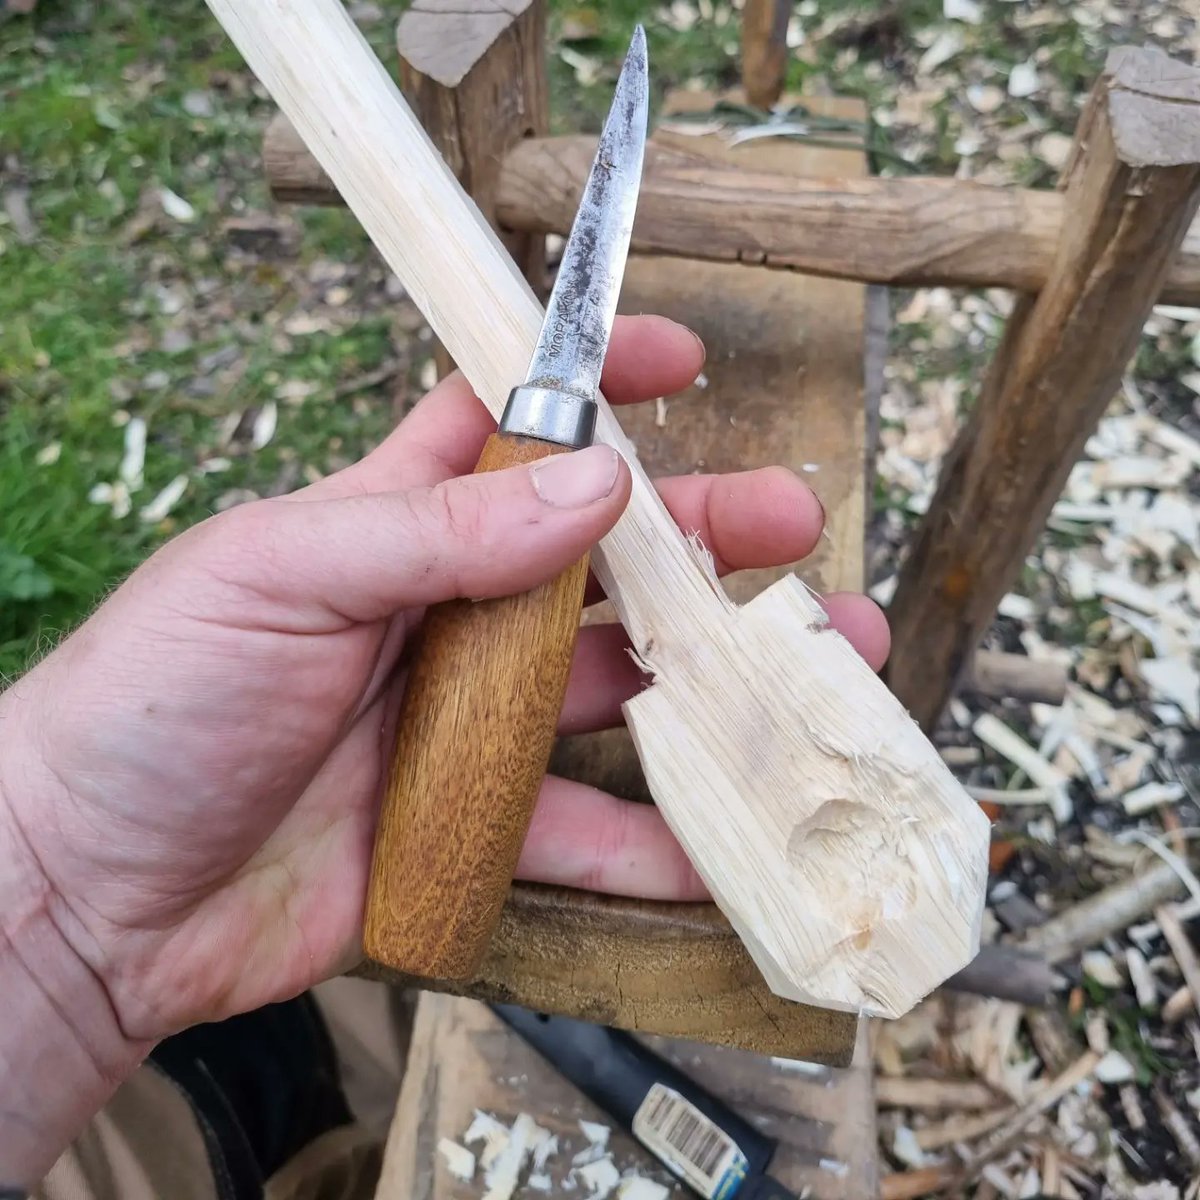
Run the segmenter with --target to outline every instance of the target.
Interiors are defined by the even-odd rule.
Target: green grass
[[[17,167],[0,177],[0,191],[21,182],[27,188],[37,239],[24,246],[11,222],[0,221],[0,522],[0,677],[11,677],[80,618],[164,537],[213,511],[223,493],[245,487],[264,494],[299,477],[301,463],[325,472],[357,456],[384,432],[392,419],[390,395],[334,403],[336,384],[376,367],[393,353],[387,316],[370,312],[346,331],[293,337],[283,350],[273,344],[271,318],[291,311],[296,281],[317,258],[363,262],[367,242],[350,215],[341,211],[304,212],[301,251],[296,262],[240,264],[229,258],[221,223],[239,210],[270,208],[258,161],[259,134],[270,107],[254,93],[239,57],[200,0],[155,7],[130,0],[100,5],[43,0],[34,18],[0,21],[0,156]],[[313,394],[299,407],[280,403],[277,438],[258,454],[216,446],[227,417],[272,398],[279,383],[290,378],[314,384]],[[142,417],[150,428],[144,484],[123,519],[87,498],[94,485],[115,480],[123,451],[123,420]],[[188,326],[194,342],[173,354],[158,344],[172,322],[157,294],[174,289],[198,310]],[[206,357],[225,345],[236,345],[241,369],[211,396],[192,386]],[[137,512],[179,473],[191,479],[185,499],[166,521],[150,527]],[[163,214],[156,195],[163,186],[186,198],[197,216],[185,224]],[[229,470],[208,476],[195,470],[201,460],[218,452],[231,457]],[[184,99],[197,91],[208,95],[212,114],[189,114]],[[38,466],[39,451],[61,445],[56,462]],[[203,314],[215,299],[229,310],[226,318]],[[385,54],[390,21],[374,29]]]
[[[337,386],[399,355],[402,378],[411,380],[422,351],[377,308],[338,330],[278,338],[279,326],[312,291],[305,272],[320,259],[351,264],[347,287],[370,257],[367,241],[350,214],[340,210],[299,210],[300,250],[295,260],[249,262],[231,257],[222,222],[242,210],[270,210],[257,153],[262,126],[271,109],[201,0],[155,6],[132,0],[95,3],[42,0],[33,18],[0,19],[0,158],[15,165],[0,178],[0,189],[25,186],[37,236],[28,246],[0,214],[0,529],[0,677],[11,678],[73,625],[166,536],[214,511],[224,495],[247,489],[263,495],[297,485],[305,467],[324,473],[356,458],[386,431],[393,416],[387,387],[336,401]],[[646,7],[635,0],[621,0],[605,7],[592,37],[570,42],[566,50],[597,61],[595,82],[580,87],[574,68],[552,48],[548,61],[560,128],[592,127],[605,111],[628,36]],[[704,73],[712,83],[731,83],[736,71],[736,18],[727,4],[714,20],[684,32],[652,20],[649,29],[658,90]],[[96,485],[116,481],[128,418],[145,419],[149,432],[144,481],[123,518],[87,498]],[[311,386],[302,404],[280,403],[276,437],[258,453],[218,444],[236,414],[273,399],[280,384],[291,379]],[[190,478],[185,498],[164,522],[148,526],[138,511],[180,473]],[[159,344],[174,322],[162,293],[185,296],[191,344],[170,352]],[[400,4],[366,30],[386,63]],[[235,347],[238,370],[206,380],[202,363],[224,347]],[[187,199],[196,219],[182,223],[161,212],[161,187]],[[215,454],[232,460],[226,471],[204,475],[196,466]],[[556,39],[573,14],[566,5],[556,5],[551,18]],[[61,447],[56,461],[38,465],[47,448]],[[192,99],[195,92],[208,98],[200,113]]]
[[[11,676],[84,613],[163,538],[212,512],[229,492],[272,493],[353,459],[385,433],[393,418],[389,386],[337,399],[339,384],[393,360],[410,394],[427,351],[378,299],[378,268],[354,219],[342,210],[298,210],[299,248],[293,255],[255,260],[233,253],[224,223],[240,212],[271,209],[258,160],[261,129],[272,109],[201,0],[154,6],[139,0],[41,0],[33,18],[0,17],[0,189],[26,186],[37,237],[27,246],[0,210],[0,615],[0,675]],[[634,23],[647,25],[656,108],[672,86],[726,87],[738,81],[738,14],[728,0],[698,0],[698,20],[637,0],[588,5],[550,0],[548,64],[555,130],[598,127]],[[863,96],[872,106],[889,106],[930,36],[942,27],[942,0],[916,0],[884,9],[873,0],[801,0],[796,7],[810,42],[790,60],[788,86]],[[1102,60],[1102,38],[1072,22],[1068,0],[1048,4],[1056,19],[1034,29],[1016,29],[1013,3],[984,0],[982,24],[963,27],[962,77],[1000,79],[1007,67],[1048,46],[1044,69],[1072,91],[1085,87]],[[310,274],[322,261],[350,264],[345,287],[373,278],[374,300],[330,331],[281,335],[296,307],[321,308]],[[94,486],[117,479],[125,420],[140,416],[150,427],[144,483],[124,518],[87,499]],[[288,380],[310,385],[303,404],[279,403],[278,430],[259,452],[219,442],[232,419],[273,399]],[[952,87],[934,107],[936,131],[912,157],[924,171],[950,171],[963,121]],[[138,511],[180,473],[189,477],[187,495],[168,519],[151,527]],[[1035,114],[1050,128],[1069,128],[1069,115],[1039,102],[1007,103],[999,118],[1014,125]],[[393,31],[403,3],[382,4],[386,14],[365,30],[386,64],[394,62]],[[163,187],[186,199],[196,218],[183,223],[163,213],[157,196]],[[917,372],[974,371],[975,365],[926,350]],[[162,343],[178,322],[170,299],[180,295],[187,305],[189,345]],[[1178,368],[1165,354],[1144,343],[1142,366],[1153,376]],[[206,475],[197,465],[214,454],[231,459],[227,471]],[[237,369],[206,371],[204,364],[229,349]],[[58,445],[58,460],[39,466],[38,453]],[[1030,163],[1029,182],[1045,182],[1043,170]],[[829,21],[834,31],[824,40],[813,35]]]

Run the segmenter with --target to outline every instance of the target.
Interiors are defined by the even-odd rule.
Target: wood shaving
[[[1106,1084],[1120,1084],[1132,1081],[1136,1075],[1134,1068],[1125,1056],[1116,1050],[1108,1050],[1096,1065],[1095,1072],[1097,1079]]]
[[[979,715],[973,726],[973,731],[978,738],[1018,767],[1034,782],[1051,793],[1056,821],[1064,822],[1070,818],[1072,808],[1067,790],[1068,778],[1014,732],[989,713]]]
[[[437,1144],[437,1150],[450,1174],[461,1181],[468,1182],[474,1178],[476,1160],[475,1156],[470,1150],[448,1138],[442,1137]]]
[[[251,449],[258,450],[264,448],[273,438],[277,427],[278,407],[275,401],[271,400],[264,403],[261,407],[253,422],[251,436]]]
[[[139,519],[146,523],[157,523],[165,519],[183,497],[189,485],[189,477],[181,474],[177,476],[156,495],[154,499],[139,512]]]
[[[590,1121],[580,1120],[579,1126],[589,1144],[586,1148],[575,1154],[572,1159],[572,1165],[577,1167],[586,1165],[597,1161],[606,1154],[611,1131],[610,1127]]]
[[[510,1129],[489,1114],[476,1109],[472,1123],[461,1139],[469,1146],[479,1141],[484,1141],[484,1148],[479,1155],[479,1163],[485,1170],[491,1167],[508,1144],[510,1137]]]
[[[1155,695],[1177,704],[1193,727],[1200,728],[1200,673],[1192,661],[1183,657],[1144,659],[1140,664],[1140,672],[1143,679]]]
[[[1127,970],[1140,1008],[1147,1011],[1155,1009],[1158,1003],[1158,991],[1153,973],[1143,954],[1135,947],[1131,946],[1126,948],[1125,954]]]
[[[620,1183],[620,1175],[610,1156],[606,1156],[577,1168],[576,1173],[588,1189],[588,1200],[605,1200]]]
[[[1111,956],[1100,950],[1092,950],[1084,953],[1081,957],[1082,970],[1091,978],[1103,986],[1115,989],[1122,985],[1123,979]]]
[[[1007,90],[1010,96],[1017,98],[1025,98],[1035,94],[1041,89],[1042,85],[1035,63],[1031,60],[1016,65],[1009,74]]]
[[[163,210],[171,219],[183,223],[190,223],[196,220],[196,210],[190,203],[169,188],[164,187],[159,190],[159,199]]]
[[[670,1189],[655,1181],[636,1174],[627,1177],[623,1177],[616,1194],[616,1200],[667,1200]]]
[[[1153,781],[1126,793],[1121,801],[1126,813],[1133,816],[1141,815],[1162,805],[1176,803],[1186,797],[1186,790],[1180,783],[1166,783]]]
[[[141,417],[132,417],[126,425],[124,432],[124,453],[118,471],[119,476],[131,493],[140,489],[143,483],[143,474],[145,462],[147,434],[147,424]]]

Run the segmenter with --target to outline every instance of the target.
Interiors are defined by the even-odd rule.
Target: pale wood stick
[[[1035,292],[1045,284],[1067,211],[1062,193],[981,184],[944,178],[801,178],[716,161],[697,153],[686,136],[658,133],[647,148],[644,180],[632,245],[644,253],[730,261],[895,286],[1003,287]],[[495,209],[502,226],[513,231],[567,234],[595,148],[595,138],[569,135],[520,141],[499,163]],[[282,201],[329,205],[344,203],[332,181],[282,113],[268,124],[263,144],[264,169],[274,197]],[[1159,301],[1166,303],[1200,303],[1200,221],[1190,231],[1170,265]]]
[[[910,1108],[925,1111],[973,1109],[990,1109],[1005,1103],[1005,1098],[985,1083],[972,1080],[946,1080],[926,1078],[878,1076],[875,1081],[876,1100],[880,1107]]]
[[[916,1144],[923,1150],[929,1152],[959,1143],[966,1142],[989,1133],[1009,1121],[1018,1110],[1010,1104],[1000,1109],[969,1117],[956,1116],[939,1123],[926,1126],[915,1131]]]
[[[918,1200],[950,1182],[954,1173],[952,1167],[939,1165],[892,1173],[883,1177],[880,1182],[880,1200]]]
[[[1154,1099],[1164,1123],[1175,1142],[1193,1169],[1200,1167],[1200,1142],[1192,1131],[1188,1121],[1167,1095],[1160,1082],[1153,1090]]]
[[[1171,60],[1158,49],[1115,49],[1088,101],[1062,182],[1067,219],[1042,291],[1018,300],[971,414],[948,455],[937,490],[901,571],[891,607],[894,647],[887,675],[910,711],[927,728],[932,728],[1008,588],[1012,585],[1086,441],[1110,403],[1200,201],[1200,70]]]
[[[981,650],[974,655],[967,684],[971,690],[986,696],[1061,705],[1065,697],[1068,680],[1068,669],[1060,663],[1033,659],[1023,655]]]
[[[607,405],[601,402],[596,436],[622,453],[634,477],[629,507],[594,555],[593,568],[654,682],[624,707],[654,800],[774,992],[789,999],[897,1017],[974,956],[978,948],[990,825],[890,693],[845,640],[829,627],[821,605],[796,577],[785,578],[739,610],[720,588],[706,553],[679,532]],[[211,7],[261,81],[293,123],[490,411],[499,416],[511,386],[522,379],[543,318],[539,303],[410,112],[397,88],[337,0],[208,0]]]
[[[1200,996],[1200,961],[1189,937],[1178,917],[1172,905],[1163,905],[1157,909],[1155,915],[1161,930],[1175,958],[1186,985],[1192,997]]]
[[[1003,789],[980,787],[968,785],[966,791],[976,800],[980,802],[1016,806],[1044,803],[1054,803],[1055,793],[1046,788],[1022,789]]]

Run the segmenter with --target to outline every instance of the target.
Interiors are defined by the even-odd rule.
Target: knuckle
[[[247,576],[259,575],[279,565],[281,554],[281,533],[278,520],[279,512],[271,501],[257,501],[238,506],[211,519],[195,529],[197,558],[216,576],[230,582],[247,583]]]
[[[458,479],[433,488],[429,494],[439,532],[459,541],[473,543],[483,540],[487,524],[487,505],[480,489]]]

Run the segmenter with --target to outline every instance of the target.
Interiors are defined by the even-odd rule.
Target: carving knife
[[[523,595],[476,602],[462,599],[429,609],[408,678],[375,844],[365,917],[364,948],[368,957],[404,973],[442,980],[463,980],[475,974],[499,918],[551,753],[579,624],[588,566],[587,555],[557,578]],[[628,251],[641,176],[648,115],[647,59],[644,32],[636,27],[551,295],[526,380],[512,390],[498,429],[484,447],[475,472],[503,469],[590,445],[593,438],[598,388]]]

